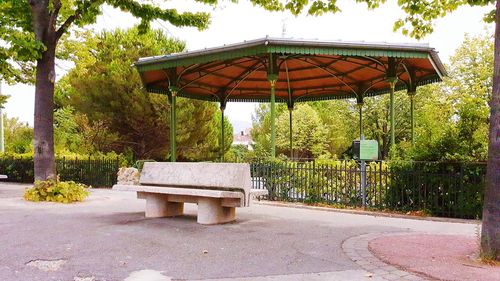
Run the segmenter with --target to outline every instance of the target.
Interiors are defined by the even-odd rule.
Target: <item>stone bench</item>
[[[201,224],[219,224],[234,221],[236,218],[235,207],[249,207],[252,196],[267,195],[267,190],[251,190],[250,164],[220,163],[181,163],[159,162],[146,162],[141,173],[138,185],[127,185],[118,183],[112,189],[126,191],[136,191],[138,199],[146,199],[146,205],[145,216],[149,218],[178,216],[183,214],[184,203],[198,203],[197,221]]]

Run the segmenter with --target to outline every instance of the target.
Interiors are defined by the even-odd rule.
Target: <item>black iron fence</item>
[[[269,190],[268,200],[331,204],[340,207],[362,207],[363,193],[368,209],[391,210],[406,212],[415,211],[423,211],[431,215],[461,218],[480,218],[482,214],[482,206],[485,183],[486,163],[401,162],[384,162],[380,161],[368,162],[363,172],[360,162],[352,161],[255,161],[251,163],[251,169],[253,188]],[[119,159],[100,158],[70,159],[61,158],[56,160],[57,172],[62,180],[71,180],[96,187],[109,187],[116,183],[116,177],[120,164]],[[33,158],[22,158],[0,157],[0,173],[8,176],[8,181],[29,183],[33,182]]]
[[[70,180],[95,187],[110,187],[116,184],[119,165],[119,158],[111,159],[93,159],[89,158],[87,159],[60,159],[56,161],[56,168],[61,180]]]
[[[56,169],[61,180],[69,180],[81,183],[95,187],[110,187],[116,183],[120,162],[118,158],[108,159],[110,158],[79,158],[71,159],[61,158],[56,160]],[[33,158],[2,157],[0,160],[0,174],[4,174],[8,176],[8,181],[12,182],[31,183],[34,181],[34,173],[33,169],[34,165]]]
[[[331,161],[321,163],[317,162],[256,162],[251,164],[253,188],[269,190],[269,200],[330,204],[340,206],[361,207],[365,193],[366,207],[379,210],[393,210],[405,212],[420,211],[436,216],[463,218],[480,218],[482,213],[482,203],[485,181],[486,163],[452,163],[430,162],[367,162],[365,172],[361,168],[361,163],[354,161]],[[363,180],[365,190],[363,194]]]

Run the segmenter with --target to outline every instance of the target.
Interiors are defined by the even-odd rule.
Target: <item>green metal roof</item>
[[[437,54],[434,48],[430,48],[427,44],[399,44],[356,42],[299,40],[293,39],[271,38],[265,38],[234,44],[218,47],[159,56],[142,58],[137,61],[135,65],[139,71],[157,70],[162,69],[204,63],[219,60],[225,60],[267,53],[286,54],[329,55],[352,56],[387,57],[402,58],[427,58],[430,54],[441,76],[447,76],[446,71]]]

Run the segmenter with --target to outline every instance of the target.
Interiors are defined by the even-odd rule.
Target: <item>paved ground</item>
[[[369,242],[369,248],[379,258],[386,262],[406,269],[412,272],[434,277],[443,280],[460,280],[481,281],[500,280],[500,267],[482,264],[477,262],[478,239],[474,237],[452,235],[406,234],[404,235],[395,235],[378,237]],[[415,251],[415,249],[424,249],[426,250]]]
[[[370,251],[368,246],[371,240],[388,235],[394,235],[396,236],[408,234],[408,232],[396,233],[392,232],[390,233],[370,233],[349,238],[350,239],[345,240],[342,246],[345,253],[350,259],[354,261],[362,268],[378,277],[382,278],[384,280],[420,281],[427,279],[395,267],[386,263],[381,260]],[[393,248],[391,244],[386,246]]]
[[[384,276],[363,267],[352,258],[343,243],[365,234],[413,232],[437,234],[450,234],[474,237],[477,224],[441,222],[382,217],[253,204],[251,208],[237,209],[237,223],[214,226],[203,226],[196,223],[196,205],[186,204],[187,216],[171,219],[144,219],[144,201],[135,199],[134,193],[94,189],[87,202],[69,205],[24,202],[21,197],[24,185],[1,184],[0,191],[0,280],[120,280],[133,281],[142,280],[199,279],[251,281],[290,280],[389,280]],[[410,279],[412,274],[404,274]]]

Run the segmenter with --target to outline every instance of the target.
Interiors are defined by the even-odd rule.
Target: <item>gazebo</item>
[[[167,95],[171,106],[171,121],[170,140],[171,161],[176,161],[176,97],[182,97],[215,102],[219,102],[222,115],[222,143],[224,139],[224,112],[227,102],[269,102],[271,118],[271,156],[275,157],[275,103],[279,102],[288,104],[290,119],[290,147],[292,147],[292,114],[294,105],[298,102],[340,99],[355,99],[359,108],[359,131],[363,135],[363,124],[362,119],[364,98],[390,93],[390,139],[391,145],[395,143],[394,124],[394,91],[406,90],[411,102],[411,137],[414,144],[414,97],[417,87],[440,81],[447,73],[435,50],[426,44],[402,44],[300,40],[266,37],[266,38],[213,48],[139,59],[135,64],[147,92]]]

